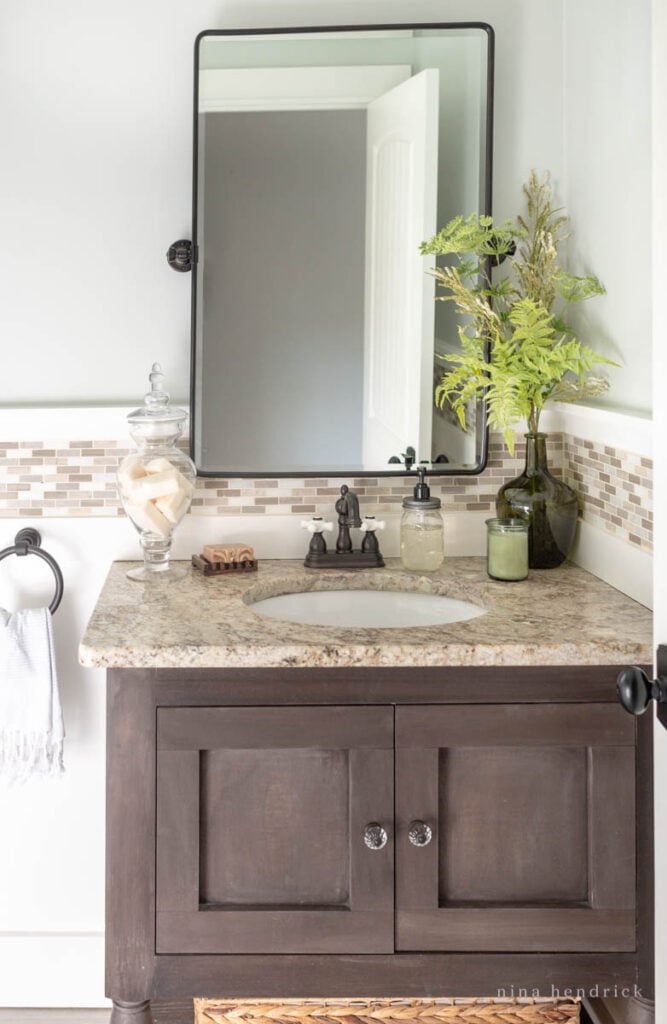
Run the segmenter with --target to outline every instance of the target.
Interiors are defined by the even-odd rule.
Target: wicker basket
[[[281,1000],[248,1000],[195,999],[195,1024],[377,1024],[475,1024],[580,1024],[580,1004],[578,1000],[568,1000],[443,998],[430,1000],[381,999]]]

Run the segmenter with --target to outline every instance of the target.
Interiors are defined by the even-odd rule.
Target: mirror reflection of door
[[[255,397],[252,410],[255,431],[236,430],[233,453],[243,464],[257,463],[256,439],[260,436],[264,458],[305,465],[321,463],[360,465],[365,444],[364,392],[380,400],[380,389],[366,387],[364,371],[364,194],[369,124],[382,128],[386,103],[403,121],[413,113],[405,99],[392,102],[398,83],[410,84],[410,66],[379,66],[212,69],[201,72],[200,110],[210,119],[206,129],[208,171],[217,171],[215,190],[209,179],[207,191],[222,201],[207,201],[206,224],[216,232],[200,250],[208,335],[222,328],[218,372],[208,375],[204,390],[224,380],[219,397],[227,409],[232,423],[241,424],[245,418],[238,382],[250,369]],[[422,234],[404,234],[413,220],[410,209],[395,217],[402,233],[393,239],[393,259],[381,261],[374,275],[380,298],[402,286],[398,277],[409,263],[409,252],[398,249],[409,244],[415,254]],[[280,250],[265,252],[259,276],[247,278],[251,247],[266,232],[267,239],[280,239]],[[377,442],[369,451],[369,456],[385,466],[398,445],[410,443],[385,432],[382,448]],[[394,334],[373,356],[380,373],[390,365],[384,356],[398,340]],[[409,180],[400,181],[401,202],[409,201]],[[230,150],[218,162],[213,154],[227,145]],[[419,399],[414,397],[410,431]],[[243,291],[249,280],[257,294]],[[378,425],[388,411],[380,405]],[[415,158],[408,152],[408,176]],[[335,140],[331,150],[324,149],[327,140]],[[231,317],[230,294],[236,297]]]
[[[362,458],[365,465],[381,465],[410,446],[415,448],[418,460],[431,460],[434,303],[434,281],[425,273],[427,262],[415,258],[420,242],[436,233],[437,208],[438,106],[438,70],[427,69],[397,86],[368,105],[367,118],[366,273],[364,359],[364,404]]]

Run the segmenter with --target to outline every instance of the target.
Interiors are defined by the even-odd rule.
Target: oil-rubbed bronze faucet
[[[301,524],[311,533],[311,539],[304,565],[311,568],[369,568],[385,566],[375,532],[384,528],[385,523],[377,521],[374,516],[367,516],[362,519],[360,515],[358,497],[345,483],[340,489],[340,496],[335,505],[335,510],[338,515],[338,534],[335,552],[328,552],[323,532],[333,529],[331,523],[326,523],[318,516]],[[354,552],[350,532],[351,528],[360,528],[365,534],[359,551]]]

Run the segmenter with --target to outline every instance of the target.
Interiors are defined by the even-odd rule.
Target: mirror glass
[[[192,416],[192,454],[200,474],[220,476],[315,476],[396,474],[405,470],[405,453],[441,472],[458,475],[482,471],[486,450],[483,408],[471,405],[465,432],[450,409],[437,409],[433,396],[448,356],[459,346],[456,316],[450,303],[436,302],[431,257],[420,256],[419,245],[455,215],[491,211],[492,31],[483,24],[244,33],[212,32],[199,36],[196,51]]]

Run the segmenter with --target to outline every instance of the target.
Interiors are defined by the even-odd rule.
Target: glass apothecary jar
[[[164,377],[159,363],[154,363],[149,378],[152,389],[144,396],[144,406],[133,411],[128,417],[130,433],[138,448],[121,461],[117,474],[118,489],[123,508],[138,532],[144,556],[143,566],[132,569],[126,574],[132,579],[144,582],[183,577],[184,569],[174,569],[169,560],[174,531],[189,509],[193,496],[196,473],[193,461],[175,445],[183,432],[188,415],[184,410],[170,405],[170,395],[161,387]]]

